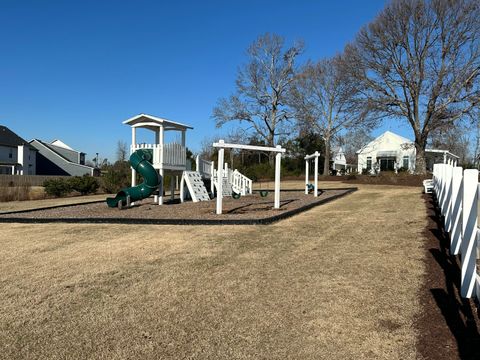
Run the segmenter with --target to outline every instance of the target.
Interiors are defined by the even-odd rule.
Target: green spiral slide
[[[130,196],[130,201],[132,202],[147,198],[155,191],[157,190],[160,182],[158,173],[151,164],[152,163],[153,153],[151,149],[138,149],[130,157],[130,165],[135,170],[143,177],[144,182],[136,186],[122,189],[117,194],[114,198],[107,198],[106,201],[109,207],[117,207],[120,201],[124,207],[127,203],[127,197]]]

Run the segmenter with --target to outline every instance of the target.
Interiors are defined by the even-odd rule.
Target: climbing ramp
[[[206,189],[200,173],[196,171],[184,171],[182,176],[181,189],[181,196],[182,202],[184,197],[183,194],[183,184],[186,184],[191,197],[193,202],[205,201],[209,201],[210,198]]]

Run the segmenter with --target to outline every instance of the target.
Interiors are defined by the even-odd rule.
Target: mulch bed
[[[44,222],[70,222],[115,223],[156,224],[265,224],[280,220],[345,195],[356,190],[356,188],[326,189],[316,198],[311,194],[307,195],[302,191],[281,191],[280,209],[273,209],[274,192],[269,192],[268,196],[262,197],[257,193],[236,199],[229,197],[223,198],[223,214],[219,215],[215,214],[216,204],[215,199],[210,201],[194,203],[190,202],[166,204],[161,206],[152,203],[152,199],[146,199],[137,203],[134,207],[122,210],[107,207],[106,203],[94,203],[71,206],[20,212],[5,214],[0,214],[0,222],[25,222],[29,223]]]
[[[449,240],[443,229],[442,222],[438,208],[434,204],[434,198],[429,195],[424,195],[424,199],[427,205],[428,224],[425,233],[426,269],[425,282],[419,294],[423,311],[416,323],[419,334],[418,350],[425,359],[439,360],[466,359],[476,360],[480,359],[480,322],[478,308],[473,300],[460,298],[460,289],[461,268],[458,256],[449,256]]]

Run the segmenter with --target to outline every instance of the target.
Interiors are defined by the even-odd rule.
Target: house
[[[30,145],[37,150],[36,163],[36,169],[37,175],[57,175],[72,176],[95,175],[95,168],[85,165],[85,153],[75,150],[60,140],[55,140],[49,143],[36,139],[30,140]]]
[[[389,131],[387,131],[357,151],[358,173],[366,172],[373,173],[377,171],[397,171],[402,168],[410,172],[415,171],[416,149],[413,142],[406,138]],[[458,157],[447,150],[431,149],[425,149],[427,171],[432,171],[434,163],[447,163],[457,165]]]
[[[27,142],[7,127],[0,125],[0,174],[19,175],[36,175],[36,157],[37,151]]]

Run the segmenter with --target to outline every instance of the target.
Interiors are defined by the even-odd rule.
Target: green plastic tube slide
[[[153,153],[151,149],[140,149],[133,152],[129,159],[131,167],[143,177],[144,182],[136,186],[122,189],[114,198],[111,197],[106,199],[107,205],[110,207],[117,207],[120,201],[123,207],[127,204],[127,198],[129,195],[131,203],[132,202],[147,198],[153,194],[153,192],[157,190],[160,182],[160,178],[157,172],[152,165]]]

